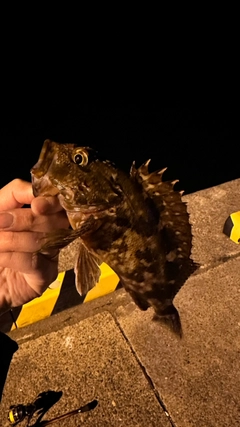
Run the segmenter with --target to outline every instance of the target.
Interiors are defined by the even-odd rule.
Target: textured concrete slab
[[[188,210],[190,215],[190,219],[193,226],[192,230],[194,236],[192,258],[203,267],[213,266],[223,262],[230,258],[240,254],[240,246],[229,239],[223,232],[223,227],[226,220],[230,214],[240,210],[240,178],[223,184],[188,195],[183,198],[188,204]]]
[[[132,303],[118,308],[116,312],[120,325],[134,352],[150,377],[175,425],[179,427],[238,427],[240,423],[240,257],[216,267],[196,276],[192,276],[178,294],[175,300],[182,320],[184,336],[182,340],[177,339],[172,333],[156,322],[152,322],[152,312],[148,310],[144,313],[134,308]]]
[[[30,402],[40,393],[50,390],[64,392],[61,398],[47,413],[43,419],[49,419],[79,407],[95,399],[99,400],[98,405],[93,411],[83,414],[78,414],[61,421],[58,425],[69,427],[82,425],[86,426],[145,426],[170,427],[169,420],[159,403],[153,390],[126,341],[109,313],[103,312],[77,323],[28,341],[22,344],[19,338],[19,350],[14,354],[4,390],[0,412],[1,427],[9,426],[6,416],[10,405]],[[15,331],[16,338],[19,331]]]

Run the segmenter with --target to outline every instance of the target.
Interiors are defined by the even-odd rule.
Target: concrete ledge
[[[194,260],[200,264],[202,268],[212,267],[240,254],[240,246],[228,238],[223,232],[224,223],[230,214],[240,210],[240,178],[223,184],[188,195],[183,198],[188,204],[188,210],[190,214],[190,220],[192,224],[193,237],[193,249],[192,256]]]

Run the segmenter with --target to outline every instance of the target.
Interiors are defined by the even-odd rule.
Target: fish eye
[[[88,151],[83,148],[79,148],[75,149],[72,155],[72,158],[75,163],[81,166],[86,166],[88,163]]]

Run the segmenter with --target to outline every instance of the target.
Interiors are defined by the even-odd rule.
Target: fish
[[[47,235],[40,250],[44,251],[55,248],[61,249],[77,238],[80,243],[74,266],[76,288],[80,295],[84,295],[100,280],[100,265],[104,262],[110,266],[118,276],[122,285],[131,296],[136,305],[142,310],[152,307],[154,314],[153,319],[167,325],[177,336],[182,337],[183,332],[179,314],[173,302],[176,295],[189,277],[198,267],[191,257],[192,249],[192,230],[186,203],[182,199],[182,192],[174,190],[177,181],[163,181],[163,174],[167,168],[149,173],[150,159],[137,168],[133,161],[129,174],[119,168],[109,160],[102,159],[92,148],[69,143],[58,143],[48,139],[44,141],[39,159],[30,171],[34,196],[57,196],[62,207],[66,212],[70,225],[70,229],[58,230]]]

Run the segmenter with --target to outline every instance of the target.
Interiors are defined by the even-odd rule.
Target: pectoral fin
[[[80,295],[86,295],[88,291],[92,288],[98,283],[100,276],[101,272],[100,267],[101,262],[99,258],[95,255],[88,251],[85,245],[81,242],[78,255],[76,258],[75,266],[74,270],[76,278],[75,277],[76,286],[77,290]]]
[[[93,216],[90,216],[86,222],[79,228],[74,230],[72,229],[59,229],[47,234],[43,239],[43,244],[39,252],[43,252],[50,249],[62,249],[76,239],[77,239],[92,231],[97,226],[97,222],[95,221]]]

